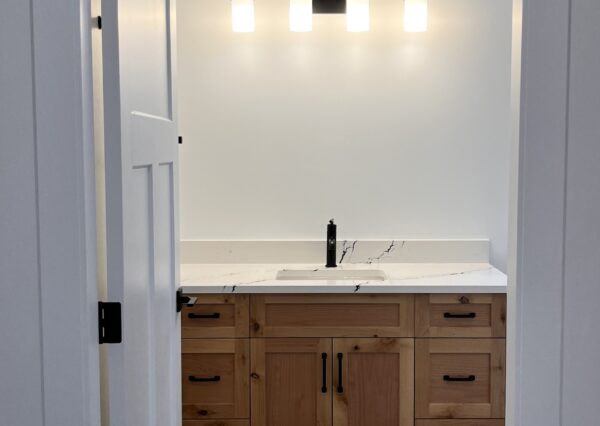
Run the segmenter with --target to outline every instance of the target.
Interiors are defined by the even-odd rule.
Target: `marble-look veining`
[[[456,293],[506,293],[507,276],[487,263],[380,263],[381,258],[392,252],[397,243],[390,244],[377,256],[366,259],[364,263],[345,263],[352,255],[352,242],[343,244],[340,269],[374,269],[383,271],[387,275],[387,280],[312,280],[284,281],[276,279],[277,272],[284,269],[303,270],[324,269],[324,266],[312,264],[181,264],[181,285],[186,293]]]
[[[421,262],[432,263],[489,263],[489,240],[363,240],[339,239],[337,245],[337,258],[339,264],[358,263],[417,263]],[[232,264],[245,263],[294,263],[317,264],[325,261],[326,241],[181,241],[181,259],[184,264],[203,263],[213,264],[226,263]]]

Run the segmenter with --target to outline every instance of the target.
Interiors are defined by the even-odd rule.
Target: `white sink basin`
[[[282,270],[277,273],[276,280],[349,280],[382,281],[386,279],[386,276],[384,272],[380,270],[353,270],[333,269],[305,270]]]

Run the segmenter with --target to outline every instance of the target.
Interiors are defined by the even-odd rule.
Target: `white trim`
[[[509,324],[509,336],[513,335],[516,340],[511,346],[509,337],[509,375],[507,425],[530,426],[560,426],[563,310],[563,295],[566,147],[568,101],[570,1],[558,0],[523,0],[522,80],[521,84],[518,165],[518,198],[512,230],[516,237],[513,241],[511,266],[509,272],[509,318],[515,321]]]
[[[519,316],[518,305],[518,290],[516,281],[519,195],[520,125],[521,97],[521,88],[523,19],[523,0],[513,0],[512,29],[511,85],[511,127],[510,131],[511,139],[511,156],[509,164],[509,217],[507,259],[508,290],[507,299],[507,314],[506,405],[506,425],[515,425],[518,414],[518,374],[519,370],[518,361],[519,333],[518,320]]]
[[[1,324],[2,336],[7,328],[29,329],[33,334],[20,334],[21,339],[40,339],[34,354],[22,354],[22,361],[15,357],[10,365],[0,364],[2,382],[0,404],[7,397],[5,389],[21,387],[17,382],[26,382],[30,387],[26,410],[2,409],[2,424],[81,426],[98,426],[99,419],[95,213],[90,30],[89,0],[63,1],[30,0],[3,3],[0,17],[9,20],[28,14],[27,28],[32,38],[13,47],[14,38],[8,38],[2,47],[25,49],[31,56],[31,66],[15,70],[21,65],[3,57],[1,70],[12,75],[24,74],[19,82],[29,81],[13,91],[11,95],[32,98],[30,108],[32,134],[2,141],[2,152],[11,152],[7,144],[22,144],[23,150],[30,146],[34,155],[22,158],[20,165],[34,172],[36,221],[35,238],[21,241],[18,236],[27,233],[29,224],[22,218],[13,218],[15,240],[1,239],[2,250],[11,250],[13,245],[29,244],[31,251],[13,259],[17,267],[37,269],[37,280],[19,281],[18,286],[37,296],[35,300],[18,298],[21,293],[9,271],[2,273],[2,279],[10,278],[7,297],[2,299],[10,313],[19,310],[27,314]],[[17,169],[3,169],[2,179],[12,183],[7,195],[28,194],[30,180],[21,180]],[[2,122],[3,131],[14,136],[19,129],[10,122]],[[2,112],[10,115],[13,106],[7,98]],[[33,424],[28,410],[39,415]],[[30,364],[31,355],[36,356],[38,365]],[[11,341],[2,341],[11,351]],[[42,385],[36,390],[36,382]]]

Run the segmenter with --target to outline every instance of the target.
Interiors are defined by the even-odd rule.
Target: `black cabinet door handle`
[[[220,318],[220,313],[204,314],[202,314],[188,313],[188,318],[191,319],[216,319]]]
[[[221,377],[217,375],[216,376],[210,377],[204,377],[188,376],[188,380],[191,382],[219,382],[221,379]]]
[[[472,319],[476,318],[476,314],[475,312],[463,313],[457,313],[445,312],[444,314],[444,318],[459,319]]]
[[[456,376],[444,375],[443,378],[444,381],[457,382],[472,382],[476,380],[476,378],[474,375],[462,376]]]
[[[322,362],[322,385],[321,392],[323,393],[327,393],[327,382],[326,378],[327,370],[327,353],[323,353],[321,354]]]
[[[344,389],[343,388],[343,383],[342,374],[343,376],[342,369],[342,364],[343,356],[342,352],[337,354],[338,364],[338,381],[337,392],[339,393],[343,393]]]

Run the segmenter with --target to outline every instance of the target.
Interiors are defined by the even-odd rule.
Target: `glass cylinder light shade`
[[[254,0],[232,0],[232,28],[233,32],[255,32]]]
[[[312,0],[290,0],[289,11],[289,30],[293,32],[308,32],[312,31],[312,14],[313,16]]]
[[[347,31],[352,32],[364,32],[369,31],[369,23],[370,19],[369,14],[369,0],[347,0],[346,5],[346,21]]]
[[[428,0],[405,0],[404,15],[404,32],[423,32],[427,31],[428,25]]]

